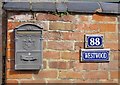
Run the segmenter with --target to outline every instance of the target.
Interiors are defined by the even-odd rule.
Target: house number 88
[[[91,38],[90,41],[90,45],[94,46],[95,45],[100,45],[100,39],[98,38]]]

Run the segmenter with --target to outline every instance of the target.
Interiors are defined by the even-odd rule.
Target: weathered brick
[[[83,70],[98,70],[98,63],[87,63],[83,65]]]
[[[43,68],[46,69],[47,65],[47,61],[44,60],[43,63]]]
[[[78,60],[79,58],[79,52],[61,52],[61,57],[62,59],[71,60]]]
[[[83,48],[84,48],[84,42],[75,42],[75,50],[79,50]]]
[[[70,68],[70,62],[60,61],[52,61],[50,62],[49,63],[49,68],[55,68],[58,69],[56,68],[61,69],[66,69]]]
[[[78,72],[70,71],[60,71],[59,74],[59,78],[66,78],[77,79],[82,78],[82,73]]]
[[[6,68],[9,69],[13,69],[15,64],[14,65],[14,61],[10,60],[6,60]]]
[[[110,71],[111,70],[118,70],[118,66],[120,68],[119,62],[117,61],[113,61],[109,62]]]
[[[92,18],[94,19],[92,20],[95,20],[97,22],[101,21],[102,22],[115,22],[116,21],[116,17],[114,16],[110,16],[98,14],[94,14]]]
[[[48,32],[49,28],[49,21],[37,21],[33,23],[37,25],[42,28],[43,28],[44,32],[46,29]]]
[[[116,33],[105,33],[105,40],[108,41],[117,41],[118,39],[118,34]]]
[[[64,41],[66,42],[60,41],[50,41],[46,44],[48,44],[48,48],[47,46],[48,49],[61,50],[73,50],[74,49],[73,42]]]
[[[120,60],[119,56],[120,54],[120,52],[118,51],[112,51],[111,54],[113,60]]]
[[[84,33],[84,27],[85,27],[84,23],[78,23],[80,24],[75,24],[75,27],[77,31],[83,31]]]
[[[99,69],[100,68],[102,70],[109,70],[109,63],[100,63]]]
[[[83,70],[84,63],[75,62],[71,63],[73,64],[73,67],[74,71],[80,72],[79,71]]]
[[[7,48],[10,49],[14,49],[14,42],[12,41],[7,41]]]
[[[112,42],[105,42],[104,45],[105,48],[110,48],[110,50],[118,50],[118,46],[119,48],[118,43]]]
[[[75,29],[75,25],[71,23],[58,22],[50,22],[50,30],[66,30],[64,31],[74,30]]]
[[[47,85],[45,84],[46,82],[46,81],[42,79],[38,80],[21,80],[20,83],[22,85],[34,85],[32,84],[39,85]]]
[[[61,32],[62,40],[72,40],[72,32]]]
[[[43,13],[37,13],[36,15],[36,19],[42,21],[40,20],[44,21],[48,20],[49,21],[58,21],[62,18],[58,16],[60,15],[51,14]]]
[[[36,80],[37,79],[50,78],[57,78],[57,73],[58,75],[57,70],[42,70],[44,71],[39,71],[39,73],[38,74],[34,74],[33,76]]]
[[[81,42],[84,41],[84,34],[80,32],[73,32],[72,34],[72,38],[71,36],[72,40],[73,40]]]
[[[116,32],[116,24],[99,24],[100,33],[101,32]]]
[[[61,40],[61,33],[59,32],[53,31],[55,32],[43,32],[43,36],[45,40]]]
[[[14,50],[12,49],[7,49],[7,53],[6,51],[7,56],[5,56],[9,59],[14,59]]]
[[[37,13],[36,16],[36,20],[44,21],[47,20],[47,14],[45,13]]]
[[[59,15],[49,14],[47,14],[47,19],[50,21],[59,21],[60,19]]]
[[[7,40],[13,40],[14,38],[14,33],[12,32],[7,32]]]
[[[74,15],[65,15],[61,17],[61,21],[62,20],[66,22],[74,22],[76,20]]]
[[[43,49],[46,49],[47,43],[44,39],[43,42]]]
[[[18,81],[16,80],[6,80],[6,85],[18,85]]]
[[[87,79],[108,79],[108,72],[106,71],[93,71],[84,73],[85,74],[84,78]]]
[[[118,79],[120,72],[120,71],[110,71],[110,78],[113,79]]]
[[[18,14],[10,16],[10,19],[15,20],[21,21],[25,21],[32,20],[33,19],[33,15],[31,14],[27,14],[29,13],[24,14],[20,13],[22,14]]]
[[[80,21],[88,21],[89,20],[89,16],[85,15],[80,15]]]
[[[32,77],[32,72],[30,71],[14,71],[10,70],[12,71],[7,71],[6,78],[9,79],[31,79]]]
[[[21,24],[23,23],[20,22],[8,22],[8,30],[14,29],[20,25]]]
[[[60,52],[52,51],[43,51],[43,58],[46,59],[60,59]]]

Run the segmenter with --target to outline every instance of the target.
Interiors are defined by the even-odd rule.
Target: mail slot
[[[15,70],[37,70],[41,68],[42,62],[42,28],[39,27],[39,26],[32,24],[26,24],[22,25],[16,28],[15,31]]]

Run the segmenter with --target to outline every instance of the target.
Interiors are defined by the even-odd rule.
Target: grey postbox
[[[41,68],[42,62],[42,28],[39,27],[39,26],[32,24],[25,24],[23,25],[22,25],[15,29],[15,70],[37,70]]]

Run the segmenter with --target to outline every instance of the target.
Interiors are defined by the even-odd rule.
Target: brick
[[[118,51],[114,51],[110,53],[112,54],[112,59],[115,60],[120,60],[119,56],[120,54],[120,52]]]
[[[64,31],[74,30],[75,27],[74,24],[69,23],[57,22],[50,22],[50,30],[66,30]]]
[[[65,22],[74,22],[76,20],[75,17],[76,16],[70,15],[65,15],[61,17],[61,20]]]
[[[13,69],[15,64],[14,65],[14,61],[10,60],[6,60],[6,68],[9,69]]]
[[[73,82],[69,80],[48,80],[48,83],[53,83],[51,84],[56,83],[60,83],[61,84],[62,82],[62,85],[68,83],[69,83],[69,84]]]
[[[21,24],[23,23],[20,22],[8,22],[8,30],[14,29],[20,25]]]
[[[118,70],[118,65],[120,68],[119,63],[118,61],[113,61],[109,62],[110,71],[111,70]]]
[[[74,62],[73,63],[73,67],[74,71],[78,71],[76,72],[83,70],[84,63]]]
[[[55,32],[43,32],[43,36],[45,40],[61,40],[61,33],[59,32],[53,31]]]
[[[120,71],[110,71],[110,78],[113,79],[118,79],[120,72]]]
[[[44,59],[60,59],[60,52],[52,51],[43,51],[43,55]]]
[[[75,50],[79,50],[83,48],[84,48],[84,42],[75,42]]]
[[[108,79],[108,72],[106,71],[93,71],[84,73],[85,74],[84,77],[86,79]]]
[[[59,21],[60,19],[59,15],[49,14],[48,13],[47,17],[49,21]]]
[[[47,45],[47,43],[44,39],[43,41],[43,50],[46,49]]]
[[[72,32],[61,32],[62,40],[72,40]]]
[[[83,31],[84,33],[84,27],[85,27],[84,23],[78,23],[80,24],[75,24],[75,27],[77,31]]]
[[[78,60],[79,58],[79,52],[61,52],[61,58],[67,60]]]
[[[47,30],[48,32],[49,28],[49,21],[37,21],[33,23],[35,23],[35,24],[44,29],[42,30],[45,31]]]
[[[57,70],[42,70],[41,72],[40,70],[38,74],[34,74],[33,76],[36,80],[37,79],[50,78],[57,78],[57,73],[58,75]]]
[[[116,24],[99,24],[100,33],[101,32],[116,32]]]
[[[78,72],[70,71],[60,71],[59,74],[59,78],[64,78],[75,79],[79,79],[80,78],[81,80],[82,76],[82,73]]]
[[[87,63],[83,65],[83,70],[98,70],[98,63]]]
[[[18,81],[16,80],[6,80],[6,85],[18,85]]]
[[[43,68],[46,69],[47,65],[47,61],[44,60],[43,63]]]
[[[119,48],[118,43],[116,43],[112,42],[114,43],[110,42],[105,42],[104,45],[105,48],[110,48],[110,50],[118,50],[118,46]]]
[[[74,49],[73,42],[64,41],[66,42],[60,41],[50,41],[46,44],[48,44],[48,48],[47,46],[48,49],[59,50],[73,50]]]
[[[99,31],[99,27],[98,26],[100,25],[96,24],[92,24],[88,25],[88,27],[84,30],[89,31],[93,31],[94,33],[94,31],[98,32]],[[86,27],[86,26],[85,25],[85,27]]]
[[[9,40],[13,40],[14,38],[14,33],[12,32],[7,32],[7,39]]]
[[[69,69],[70,67],[70,63],[69,62],[61,61],[53,61],[49,62],[49,68],[55,68],[58,69],[56,68],[61,69]]]
[[[111,16],[105,15],[94,14],[92,18],[94,19],[92,20],[95,20],[97,22],[101,21],[102,22],[115,22],[116,21],[116,17],[115,16]]]
[[[46,81],[42,79],[38,80],[21,80],[20,83],[22,85],[34,85],[32,84],[39,85],[47,85],[45,84],[46,82]]]
[[[7,71],[6,78],[9,79],[31,79],[32,77],[32,72],[30,71],[14,71],[10,70],[12,71]]]
[[[10,49],[7,49],[7,53],[5,54],[7,54],[7,58],[10,59],[14,59],[14,50]]]
[[[14,42],[12,41],[7,41],[7,48],[10,49],[14,49]]]
[[[116,33],[105,33],[105,39],[108,41],[117,41],[118,39],[118,34]]]
[[[89,20],[89,16],[84,15],[80,15],[80,21],[88,21]]]
[[[81,42],[84,41],[84,34],[79,32],[73,32],[72,34],[72,38],[71,36],[72,40],[73,40]]]
[[[109,70],[109,63],[100,63],[99,68],[102,70]]]
[[[27,14],[18,14],[11,16],[11,19],[15,20],[24,21],[32,20],[33,19],[33,15],[31,14],[25,13]]]
[[[36,16],[36,20],[45,21],[47,20],[47,14],[45,13],[37,13]]]

